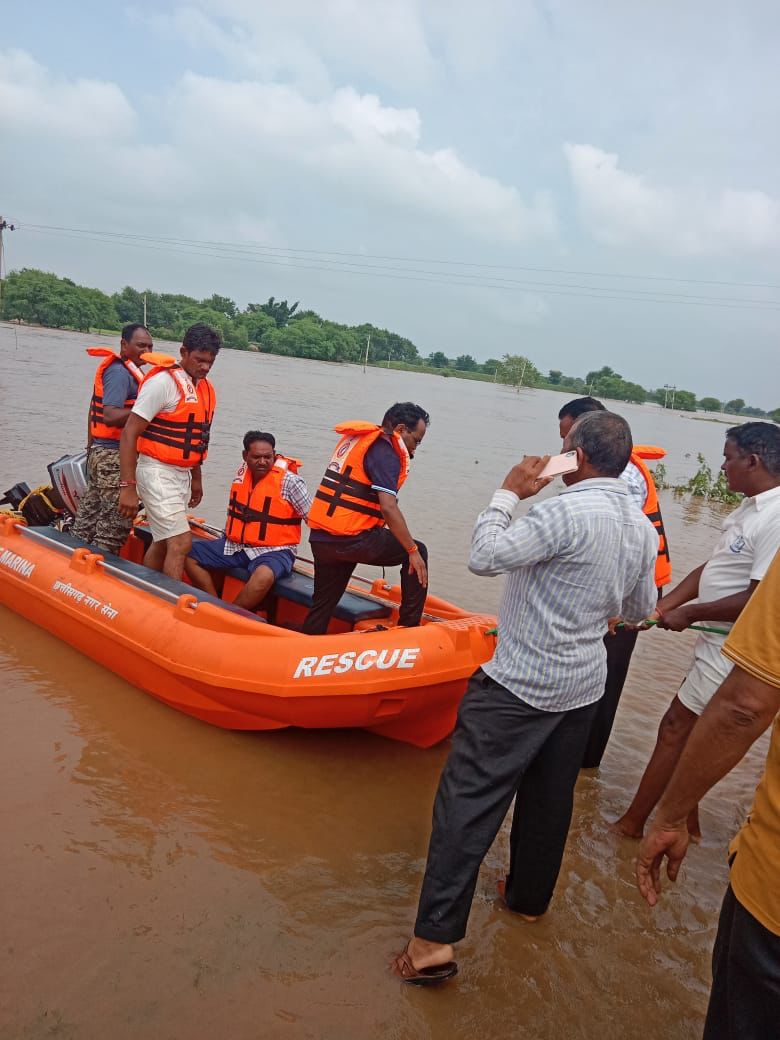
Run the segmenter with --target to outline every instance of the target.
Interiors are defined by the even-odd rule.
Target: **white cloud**
[[[222,164],[218,173],[223,182],[234,180],[234,189],[248,178],[257,186],[259,178],[283,179],[285,168],[301,169],[326,185],[333,199],[370,199],[375,217],[404,211],[410,218],[422,216],[450,222],[472,236],[507,243],[517,243],[548,238],[556,233],[556,220],[551,200],[542,193],[529,204],[524,203],[516,189],[467,166],[452,148],[426,150],[420,147],[421,121],[418,111],[384,106],[375,95],[360,95],[352,88],[341,88],[318,102],[306,99],[295,87],[251,81],[234,82],[188,73],[181,79],[170,100],[171,129],[184,151],[190,151],[206,138],[225,156],[241,155],[241,161]]]
[[[56,78],[24,51],[10,50],[0,53],[0,125],[6,129],[31,135],[45,134],[74,140],[122,140],[132,134],[136,125],[135,113],[117,84],[82,78],[71,81]]]
[[[746,252],[780,249],[780,202],[762,191],[693,189],[652,185],[645,176],[620,169],[618,155],[587,144],[566,144],[564,149],[582,220],[597,240],[611,246],[645,246],[662,253],[693,256],[715,256],[735,251]]]
[[[147,19],[155,26],[193,46],[219,52],[234,70],[265,80],[288,81],[309,95],[322,95],[332,88],[328,67],[336,63],[346,75],[356,74],[400,89],[417,86],[436,78],[440,65],[430,50],[418,0],[302,0],[287,0],[282,4],[259,4],[254,0],[196,0],[177,6],[171,14],[156,14]]]

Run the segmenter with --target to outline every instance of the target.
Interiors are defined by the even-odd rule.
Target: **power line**
[[[401,257],[331,250],[319,250],[265,245],[261,243],[241,243],[221,241],[136,235],[130,233],[34,224],[24,224],[30,230],[64,231],[85,234],[169,243],[181,245],[216,246],[238,251],[268,251],[282,254],[289,253],[313,255],[323,257],[357,257],[361,263],[365,260],[378,260],[396,263],[416,263],[477,268],[485,270],[506,270],[574,276],[668,282],[741,288],[780,289],[780,284],[703,279],[618,272],[606,272],[546,267],[479,263],[474,261],[448,260],[435,258]]]
[[[242,263],[251,263],[292,269],[378,277],[468,288],[484,288],[616,301],[661,304],[674,303],[685,306],[701,306],[754,311],[777,311],[780,307],[780,300],[737,297],[715,297],[666,292],[662,290],[624,289],[613,286],[599,286],[511,279],[453,272],[406,269],[384,265],[328,260],[328,254],[320,253],[309,258],[292,255],[285,249],[280,256],[275,254],[272,247],[258,247],[271,255],[254,256],[252,247],[229,247],[193,239],[169,239],[120,233],[61,228],[43,225],[25,225],[25,229],[33,233],[76,239],[106,245],[118,245],[143,250],[211,258]],[[201,247],[196,249],[180,248],[173,243],[189,244]],[[203,245],[213,245],[218,251],[204,252]]]

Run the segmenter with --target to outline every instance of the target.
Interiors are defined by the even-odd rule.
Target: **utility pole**
[[[5,230],[12,231],[17,230],[13,224],[10,224],[0,215],[0,311],[2,306],[2,289],[4,265],[3,240],[3,233]]]
[[[369,330],[367,337],[366,349],[364,359],[363,369],[363,373],[365,373],[368,360],[371,334]]]

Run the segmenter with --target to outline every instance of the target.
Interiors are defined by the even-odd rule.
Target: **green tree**
[[[585,378],[585,383],[590,386],[597,387],[601,379],[608,379],[615,378],[619,380],[623,378],[611,368],[607,366],[603,366],[600,370],[588,372]]]
[[[724,412],[731,414],[739,414],[747,403],[742,398],[737,398],[726,402],[723,407]]]
[[[688,411],[692,412],[696,411],[696,396],[693,392],[682,390],[676,390],[674,397],[674,408],[681,411]]]
[[[745,406],[742,410],[741,414],[748,417],[755,418],[765,418],[767,415],[766,411],[760,408],[752,406]]]
[[[426,360],[428,365],[438,368],[445,368],[450,365],[450,361],[444,353],[440,351],[437,351],[430,354]]]
[[[272,295],[267,302],[259,306],[260,310],[269,316],[273,318],[278,328],[285,327],[299,306],[299,301],[289,306],[287,300],[280,301],[276,301]],[[250,308],[257,305],[249,305]]]
[[[120,321],[122,325],[134,322],[142,322],[144,317],[143,294],[131,287],[127,286],[119,292],[113,294],[111,298]]]
[[[478,365],[475,359],[471,355],[465,354],[467,355],[461,355],[455,359],[455,368],[462,371],[476,371]]]
[[[772,419],[775,423],[780,423],[780,406],[779,408],[774,409],[768,413],[768,417]]]
[[[547,382],[552,385],[560,385],[563,375],[562,371],[558,370],[549,370]]]
[[[79,286],[70,279],[62,278],[50,273],[28,268],[10,274],[5,282],[3,297],[3,317],[56,328],[69,328],[86,331],[92,328],[117,329],[120,323],[112,300],[100,290]]]
[[[235,302],[227,297],[216,294],[213,294],[210,298],[202,300],[201,303],[204,307],[220,313],[232,319],[236,317],[238,310]]]
[[[704,397],[698,401],[698,407],[705,412],[721,412],[721,402],[713,397]]]
[[[541,380],[541,374],[534,364],[526,357],[519,355],[504,355],[498,374],[498,381],[506,385],[514,386],[518,389],[522,386],[536,387]]]

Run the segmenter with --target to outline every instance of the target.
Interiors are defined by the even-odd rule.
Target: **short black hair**
[[[220,333],[204,323],[196,323],[188,328],[185,332],[182,342],[183,348],[189,352],[197,350],[204,351],[212,354],[216,357],[222,345]]]
[[[142,323],[136,323],[130,323],[124,326],[121,331],[121,339],[129,343],[137,330],[143,330],[148,333],[149,331],[147,327]]]
[[[757,455],[767,470],[774,476],[780,476],[780,427],[772,423],[755,421],[742,424],[729,428],[726,434],[727,439],[732,440],[741,453]]]
[[[411,430],[415,429],[422,419],[426,427],[430,424],[430,416],[422,407],[411,402],[396,403],[387,410],[382,420],[382,427],[392,429],[401,424]]]
[[[251,445],[256,442],[261,441],[269,443],[274,451],[276,443],[275,438],[272,434],[266,432],[262,432],[258,430],[251,430],[246,433],[243,438],[243,445],[244,451],[248,451]]]
[[[568,449],[581,448],[588,461],[597,472],[606,477],[619,477],[625,469],[629,461],[633,446],[632,436],[629,424],[623,417],[603,409],[584,414],[575,423],[568,436],[566,442]]]
[[[558,414],[559,421],[565,418],[577,419],[585,413],[597,411],[606,411],[605,406],[598,400],[590,396],[587,396],[571,400],[561,408]]]

